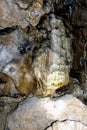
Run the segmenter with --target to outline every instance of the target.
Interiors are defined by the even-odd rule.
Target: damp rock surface
[[[24,101],[20,103],[17,109],[12,112],[8,115],[6,125],[7,123],[5,130],[7,130],[7,128],[11,130],[28,130],[26,129],[35,130],[44,130],[49,129],[51,130],[51,126],[53,129],[57,129],[61,128],[63,130],[67,129],[71,130],[74,130],[74,128],[78,130],[83,130],[80,128],[84,128],[82,129],[85,130],[87,129],[87,107],[80,101],[71,95],[66,95],[59,98],[49,99],[51,98],[40,98],[34,97],[25,99]],[[52,124],[52,126],[49,125]],[[70,126],[70,129],[69,128]]]

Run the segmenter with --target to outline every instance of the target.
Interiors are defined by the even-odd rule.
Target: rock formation
[[[34,71],[37,82],[37,86],[38,90],[37,89],[39,95],[46,95],[44,96],[52,95],[55,91],[55,90],[68,84],[69,82],[69,76],[71,61],[72,61],[71,44],[70,38],[68,38],[65,34],[65,29],[63,24],[61,20],[55,18],[55,15],[52,15],[50,21],[49,19],[50,23],[51,32],[50,35],[50,40],[46,41],[43,41],[41,46],[36,52],[36,54],[34,51],[34,58],[32,66],[33,66]],[[55,28],[57,27],[58,29]]]
[[[66,103],[60,108],[57,106],[55,109],[59,109],[63,110],[64,106],[65,112],[71,114],[66,117],[64,112],[65,117],[60,121],[58,116],[51,121],[51,115],[49,118],[49,114],[52,114],[52,113],[47,114],[47,108],[42,114],[38,119],[39,123],[35,120],[38,125],[38,129],[36,125],[32,127],[29,123],[30,127],[26,122],[26,116],[21,122],[17,115],[18,122],[15,121],[17,117],[12,118],[15,112],[21,108],[24,113],[18,114],[20,115],[27,114],[28,119],[32,120],[37,116],[36,114],[40,113],[42,109],[39,109],[38,113],[34,112],[34,116],[29,110],[28,115],[26,109],[25,111],[24,105],[26,106],[30,103],[28,107],[33,109],[33,108],[38,106],[37,100],[41,100],[42,104],[44,99],[52,104],[56,101],[52,101],[54,97],[57,101],[62,100],[57,98],[66,94],[72,94],[74,97],[67,96],[67,98],[70,98],[70,104],[72,99],[78,103],[82,103],[73,97],[80,99],[83,103],[87,104],[87,1],[85,0],[0,0],[0,112],[1,118],[0,118],[1,125],[0,129],[4,129],[5,125],[6,124],[6,129],[15,130],[19,130],[18,125],[20,125],[21,130],[30,129],[30,130],[53,129],[64,129],[65,126],[68,130],[71,123],[72,127],[71,128],[81,130],[87,129],[86,122],[87,120],[84,115],[86,115],[83,111],[86,110],[85,105],[81,104],[81,109],[79,105],[78,107],[80,113],[82,109],[83,115],[80,117],[77,113],[78,113],[78,109],[76,109],[76,116],[73,111],[69,111],[68,107],[65,108]],[[17,107],[17,103],[26,98],[27,95],[28,97],[22,104],[23,109],[19,105],[17,109],[12,113],[8,117],[5,124],[5,120],[8,112],[12,110]],[[43,114],[46,119],[48,115],[49,119],[44,121],[42,118],[43,123],[41,127],[41,119]],[[53,115],[52,116],[56,116],[55,110],[52,109]],[[66,96],[64,96],[64,101],[65,103]],[[82,121],[84,117],[85,121]],[[26,125],[27,128],[25,128],[25,123]],[[50,98],[45,98],[48,96]],[[75,103],[75,107],[77,107]],[[2,117],[3,121],[1,121]],[[31,99],[28,98],[31,97]]]
[[[13,94],[18,93],[23,94],[23,93],[27,95],[28,94],[36,92],[36,95],[45,96],[50,96],[54,94],[55,90],[68,84],[69,82],[69,75],[71,64],[72,59],[71,46],[71,38],[66,35],[63,20],[60,19],[62,18],[57,18],[53,13],[49,14],[48,14],[51,10],[52,9],[53,11],[53,6],[50,7],[51,3],[53,5],[52,1],[38,1],[40,0],[32,1],[26,1],[24,2],[20,0],[16,1],[12,1],[4,0],[6,1],[1,1],[2,7],[6,6],[6,7],[3,11],[1,7],[1,10],[3,13],[1,16],[1,21],[3,21],[0,26],[2,27],[1,32],[0,39],[1,37],[1,56],[0,61],[1,75],[5,74],[13,81],[14,87],[13,87],[10,82],[12,81],[7,81],[8,79],[5,81],[6,83],[3,82],[4,86],[2,87],[1,88],[1,93],[8,93]],[[29,24],[24,27],[22,25],[19,20],[20,18],[22,23],[23,21],[27,19],[28,23]],[[20,14],[20,17],[16,14],[21,12],[26,14]],[[4,81],[4,75],[2,78],[2,75],[0,79]],[[7,8],[7,14],[4,14],[4,12]],[[8,86],[4,84],[9,84],[9,88]],[[14,19],[14,22],[10,21]],[[24,16],[23,20],[22,21],[22,17]],[[9,17],[11,17],[10,20],[9,22]],[[7,19],[6,23],[4,23],[5,21]],[[12,9],[13,6],[13,11]],[[19,12],[14,12],[17,11]],[[32,63],[27,63],[30,62]],[[5,16],[5,20],[4,19]]]
[[[78,129],[76,130],[86,130],[87,128],[87,106],[86,106],[80,101],[74,97],[70,95],[66,95],[62,97],[58,99],[58,98],[51,99],[49,98],[38,98],[34,97],[32,98],[28,98],[19,104],[18,108],[9,114],[7,118],[7,122],[5,130],[29,130],[27,129],[34,130],[50,130],[54,129],[56,130],[60,129],[63,130],[67,129],[72,130]]]

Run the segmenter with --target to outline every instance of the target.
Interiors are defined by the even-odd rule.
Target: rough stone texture
[[[70,93],[82,101],[87,105],[87,80],[84,76],[80,77],[80,71],[86,73],[87,71],[87,1],[83,0],[0,0],[0,123],[0,129],[4,129],[5,121],[7,113],[15,108],[15,106],[23,99],[17,99],[17,97],[27,95],[34,94],[42,96],[51,96],[58,97],[67,93]],[[18,115],[12,119],[11,115],[9,115],[7,125],[12,129],[19,126],[23,125],[24,130],[27,129],[29,118],[32,123],[38,123],[38,128],[37,125],[34,125],[35,129],[47,129],[60,129],[69,129],[69,125],[71,129],[87,129],[86,121],[87,123],[86,114],[86,109],[84,105],[80,105],[82,103],[75,99],[72,102],[72,99],[69,95],[67,98],[70,102],[70,104],[66,103],[66,95],[63,98],[52,100],[50,98],[46,98],[42,99],[36,98],[29,99],[29,107],[31,111],[28,111],[28,99],[23,102],[27,108],[23,109],[19,105],[23,112]],[[38,104],[39,100],[46,105],[51,106],[48,108],[44,107],[44,109],[40,108]],[[65,109],[64,113],[59,117],[55,111],[58,106],[59,113]],[[13,114],[17,111],[20,111],[18,107]],[[47,117],[47,111],[51,115]],[[35,113],[32,107],[35,109],[36,104],[36,108]],[[18,125],[15,124],[18,119]],[[70,76],[77,79],[69,78]],[[73,51],[73,59],[71,55]],[[54,96],[54,91],[57,93]],[[25,111],[27,111],[27,117],[25,112]],[[72,51],[70,50],[72,46]],[[32,127],[30,123],[28,124]],[[31,113],[33,110],[33,114]],[[44,111],[44,113],[40,112]],[[41,115],[37,113],[43,114]],[[80,117],[80,113],[82,114]],[[58,104],[55,103],[58,102]]]
[[[0,97],[0,130],[4,130],[6,122],[8,112],[13,111],[11,110],[15,110],[13,109],[17,106],[18,102],[22,101],[23,100],[25,99],[22,97],[21,98],[19,94],[19,98],[18,96],[16,97],[15,95],[15,99],[13,95],[13,97],[9,97],[3,96],[5,97]],[[0,94],[0,96],[1,96],[1,95]]]
[[[43,0],[36,0],[38,1],[34,1],[32,5],[29,9],[28,15],[29,19],[28,19],[30,23],[32,26],[36,26],[38,24],[41,17],[44,13],[42,6],[43,8]]]
[[[30,60],[29,56],[25,56],[19,60],[15,62],[15,61],[10,63],[4,67],[3,72],[9,76],[10,76],[14,83],[15,86],[12,90],[12,87],[10,83],[8,83],[10,88],[10,93],[15,94],[13,93],[17,93],[16,91],[17,89],[17,91],[22,94],[26,94],[27,95],[31,93],[34,93],[36,89],[36,83],[35,78],[33,74],[33,72],[30,65],[30,61],[28,60]],[[7,86],[5,85],[3,89],[4,89],[4,91]],[[4,76],[2,76],[3,81],[4,80]],[[7,82],[9,82],[8,79]],[[15,89],[16,89],[15,91],[14,89]]]
[[[1,80],[0,89],[0,93],[10,94],[14,94],[19,92],[21,94],[25,94],[27,95],[31,93],[35,93],[37,95],[44,96],[53,95],[56,89],[68,84],[69,80],[69,75],[71,64],[72,59],[71,48],[71,42],[70,38],[66,36],[65,32],[65,28],[63,23],[61,19],[57,18],[54,14],[50,14],[49,16],[44,16],[44,18],[42,22],[40,20],[40,24],[36,27],[28,27],[24,29],[18,26],[10,27],[7,28],[2,30],[0,36],[0,55],[1,53],[0,62],[0,72],[1,70],[0,76]]]
[[[87,46],[86,49],[84,49],[87,42],[87,1],[83,0],[84,1],[80,1],[80,4],[78,1],[78,6],[76,6],[71,19],[73,26],[72,30],[74,31],[73,36],[74,34],[74,44],[73,48],[74,46],[73,53],[74,51],[73,62],[73,67],[74,69],[79,71],[85,69],[85,70],[85,72],[87,72],[87,68],[86,70],[85,67],[85,66],[83,62],[84,62],[83,59],[85,59],[87,63],[87,54],[85,55],[84,55],[87,51]]]
[[[0,28],[12,27],[13,26],[18,25],[22,27],[23,28],[24,28],[31,24],[32,26],[36,26],[39,22],[39,21],[42,16],[43,15],[50,12],[52,6],[49,5],[51,5],[51,1],[49,2],[45,2],[48,3],[43,9],[43,0],[38,0],[34,1],[30,0],[32,1],[26,1],[24,2],[21,0],[16,1],[18,0],[1,0],[0,3]]]
[[[4,66],[14,60],[20,59],[21,56],[20,51],[20,47],[21,47],[26,44],[28,37],[26,34],[25,35],[23,31],[20,27],[18,28],[16,27],[14,31],[13,28],[11,32],[11,29],[8,29],[9,32],[6,34],[4,36],[2,31],[2,34],[0,36],[0,48],[1,46],[0,53],[0,72]],[[7,31],[4,32],[5,34],[6,32]]]
[[[68,1],[68,0],[64,2],[59,0],[34,0],[36,1],[30,0],[24,0],[26,1],[20,0],[1,0],[0,3],[0,22],[0,29],[0,43],[0,63],[1,79],[2,85],[1,83],[0,87],[5,93],[9,93],[11,84],[12,84],[12,88],[17,88],[17,90],[22,94],[24,90],[24,93],[28,94],[31,90],[33,93],[33,89],[29,90],[24,88],[30,88],[30,86],[28,87],[23,87],[29,85],[24,85],[24,81],[26,84],[30,84],[30,79],[34,87],[31,88],[39,89],[38,90],[37,94],[40,95],[48,96],[49,95],[53,95],[54,91],[58,88],[62,87],[68,84],[69,80],[69,76],[70,68],[78,69],[80,64],[80,60],[82,55],[84,46],[83,42],[87,41],[83,39],[83,36],[84,35],[86,38],[86,30],[85,28],[83,32],[82,26],[84,21],[84,25],[86,28],[86,14],[83,13],[86,12],[86,8],[84,8],[84,2],[82,3],[77,1],[77,7],[75,2],[73,1]],[[71,40],[75,40],[73,45],[72,43],[72,45],[75,50],[73,49],[75,53],[73,60],[73,64],[71,65],[72,60],[71,47]],[[28,58],[31,55],[31,59],[29,59],[29,63],[31,60],[31,64],[29,66],[29,72],[27,66],[28,65],[24,65],[26,60],[25,57],[26,54]],[[9,76],[12,78],[8,78],[10,82],[8,82],[2,78],[3,73],[6,73],[5,77]],[[14,69],[19,68],[17,69],[15,74],[8,72],[8,68],[12,69],[11,66],[16,66],[10,71],[14,71]],[[34,73],[37,81],[36,86],[33,84],[35,84],[33,79],[34,75]],[[2,88],[4,88],[3,82],[7,82],[7,86],[5,90]],[[12,89],[13,93],[16,93],[16,89]],[[81,20],[79,26],[79,19],[78,20],[79,15]],[[70,13],[69,6],[71,6],[71,11]],[[14,75],[18,74],[17,79]],[[78,10],[80,10],[82,14],[80,14]],[[28,70],[28,77],[26,78],[27,73]],[[77,52],[78,45],[80,46]],[[22,77],[25,80],[21,81]],[[20,69],[23,68],[21,73]],[[75,25],[77,28],[77,30],[75,29]],[[22,67],[18,67],[19,64]],[[29,77],[29,81],[27,83],[27,81]],[[82,35],[81,30],[82,30],[83,34],[83,35]],[[74,18],[77,16],[77,19]],[[78,4],[82,4],[82,6],[80,5]],[[80,25],[81,29],[79,29]],[[78,54],[78,56],[75,55]],[[71,24],[70,22],[71,19]],[[79,34],[77,31],[78,30]],[[83,67],[84,69],[84,64]],[[33,71],[32,69],[33,66]],[[21,83],[18,82],[20,81]]]
[[[30,24],[28,23],[26,14],[25,10],[23,10],[19,9],[17,5],[15,4],[14,0],[3,0],[5,1],[1,0],[0,3],[0,28],[4,28],[9,27],[16,25],[19,25],[23,27],[24,28]]]
[[[46,129],[44,130],[66,130],[64,129],[69,130],[87,130],[87,126],[86,126],[78,121],[74,121],[70,120],[72,121],[68,120],[64,120],[66,121],[53,123],[51,127],[49,127]]]
[[[70,38],[67,38],[65,34],[65,29],[63,24],[61,20],[60,19],[56,19],[55,15],[52,15],[50,20],[50,24],[52,29],[50,36],[50,41],[47,41],[43,42],[41,47],[35,52],[34,53],[34,58],[32,66],[33,66],[34,72],[37,81],[37,85],[38,91],[37,89],[39,95],[43,95],[45,96],[52,95],[55,91],[57,89],[68,84],[69,82],[69,77],[70,67],[72,59],[71,48],[71,43]],[[58,29],[55,28],[57,27]]]
[[[7,34],[3,34],[7,32],[2,32],[2,33],[0,36],[0,43],[1,47],[0,54],[0,94],[14,94],[20,92],[22,94],[27,94],[31,93],[35,91],[35,81],[33,73],[31,67],[31,63],[32,59],[31,58],[30,51],[27,49],[31,47],[30,46],[28,40],[28,35],[19,27],[15,27],[17,28],[10,28],[8,29],[9,33]],[[28,54],[24,55],[23,54],[28,52]]]
[[[79,81],[76,79],[75,78],[70,78],[69,84],[66,87],[65,86],[57,90],[56,90],[56,94],[54,95],[54,97],[59,97],[65,94],[72,94],[74,97],[76,97],[81,100],[82,102],[85,102],[86,99],[87,99],[87,91],[86,91],[86,88],[87,88],[86,83],[85,84],[80,85]],[[84,87],[83,86],[84,85]],[[85,88],[85,89],[84,89]]]
[[[0,130],[4,130],[5,125],[6,121],[6,118],[7,114],[5,113],[0,112]]]
[[[86,130],[87,128],[87,107],[80,101],[74,97],[70,95],[66,95],[60,98],[56,98],[52,99],[48,98],[35,98],[37,97],[28,98],[19,104],[18,108],[9,114],[7,118],[7,125],[5,129],[6,130],[7,130],[7,128],[11,130],[43,130],[50,126],[51,123],[53,124],[52,127],[57,130],[59,128],[61,128],[61,130],[66,130],[64,129],[74,130],[74,128],[78,130]],[[57,123],[53,123],[53,122],[57,121]],[[81,129],[82,128],[84,129]]]

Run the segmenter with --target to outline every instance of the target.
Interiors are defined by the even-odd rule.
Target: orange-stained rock
[[[3,70],[4,74],[5,73],[12,78],[15,84],[15,86],[16,90],[21,94],[25,94],[28,95],[35,92],[36,88],[36,83],[32,69],[29,62],[32,62],[30,61],[31,59],[31,58],[24,56],[24,57],[19,60],[20,61],[15,61],[10,63],[6,66],[5,67]]]
[[[0,75],[0,94],[10,94],[12,90],[11,91],[12,87],[13,86],[15,90],[15,86],[14,82],[11,77],[6,74],[1,72]]]

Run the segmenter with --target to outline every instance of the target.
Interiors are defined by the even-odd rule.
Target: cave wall
[[[86,130],[87,128],[87,120],[86,111],[87,107],[83,103],[87,104],[87,66],[87,0],[0,0],[0,130],[12,130],[27,129],[34,130],[59,129]],[[71,94],[74,96],[68,95],[64,94]],[[45,96],[47,98],[41,98]],[[80,99],[81,101],[77,100]]]
[[[52,95],[55,91],[57,89],[67,85],[69,81],[70,76],[74,77],[75,76],[74,72],[86,71],[86,64],[87,54],[86,56],[87,47],[86,43],[87,39],[87,7],[87,1],[64,0],[60,1],[61,0],[24,0],[26,1],[18,0],[1,0],[0,3],[0,94],[2,95],[7,94],[14,95],[14,93],[19,94],[32,94],[48,96],[48,95]]]

